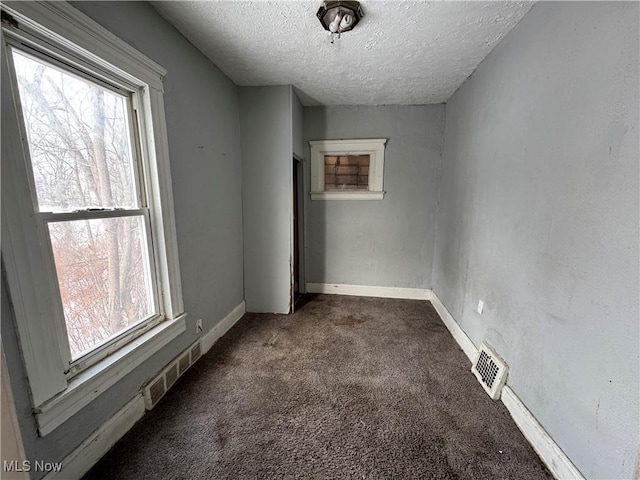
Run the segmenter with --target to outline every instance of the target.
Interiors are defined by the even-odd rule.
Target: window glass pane
[[[52,222],[48,224],[72,358],[75,359],[104,341],[156,313],[152,292],[149,259],[146,244],[144,216],[131,216],[114,218]]]
[[[134,208],[138,206],[131,146],[128,112],[128,98],[16,50],[12,50],[27,136],[39,211],[66,211],[93,208]]]
[[[370,155],[345,155],[343,156],[324,156],[324,176],[325,190],[368,190],[368,183]]]

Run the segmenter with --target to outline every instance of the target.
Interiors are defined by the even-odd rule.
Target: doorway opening
[[[292,273],[291,284],[291,304],[290,313],[294,312],[301,293],[304,293],[303,278],[304,278],[303,261],[303,214],[304,208],[303,197],[303,160],[297,156],[293,157],[292,171],[293,175],[292,190],[292,262],[291,269]]]

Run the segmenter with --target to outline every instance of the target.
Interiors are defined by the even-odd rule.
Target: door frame
[[[294,297],[295,283],[295,274],[294,269],[297,268],[298,278],[298,290],[299,294],[306,293],[305,269],[304,266],[305,252],[304,229],[304,158],[294,153],[292,156],[292,161],[296,168],[296,175],[295,178],[292,171],[290,223],[291,261],[291,281],[290,289],[291,293],[290,304],[290,313],[295,312],[295,301]],[[298,265],[295,264],[295,240],[294,203],[297,195],[297,213],[298,259]],[[294,197],[294,186],[297,194]],[[294,185],[294,178],[296,181],[296,185]]]

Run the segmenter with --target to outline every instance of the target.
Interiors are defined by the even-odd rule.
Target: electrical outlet
[[[196,329],[197,333],[203,332],[202,331],[202,319],[198,319],[196,322]]]
[[[483,314],[484,302],[481,300],[478,301],[477,309],[477,313],[480,315],[482,315]]]

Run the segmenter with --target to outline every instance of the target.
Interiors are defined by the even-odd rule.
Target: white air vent
[[[172,387],[175,382],[178,378],[177,363],[176,365],[175,363],[170,365],[170,367],[165,370],[166,388],[167,390]]]
[[[191,349],[191,363],[193,364],[196,360],[200,358],[201,354],[201,347],[200,342],[197,342]]]
[[[186,353],[185,353],[179,358],[178,363],[178,376],[182,376],[185,371],[189,368],[190,364],[190,354],[188,350]]]
[[[165,382],[164,377],[160,377],[148,387],[149,398],[152,404],[155,404],[164,394],[166,390],[164,382]]]
[[[492,399],[496,400],[500,398],[502,389],[506,381],[508,367],[504,361],[495,351],[491,346],[483,342],[473,363],[471,370]]]
[[[198,360],[201,356],[201,349],[199,341],[192,345],[172,360],[164,370],[144,387],[144,391],[145,405],[147,410],[151,410],[184,372]]]

